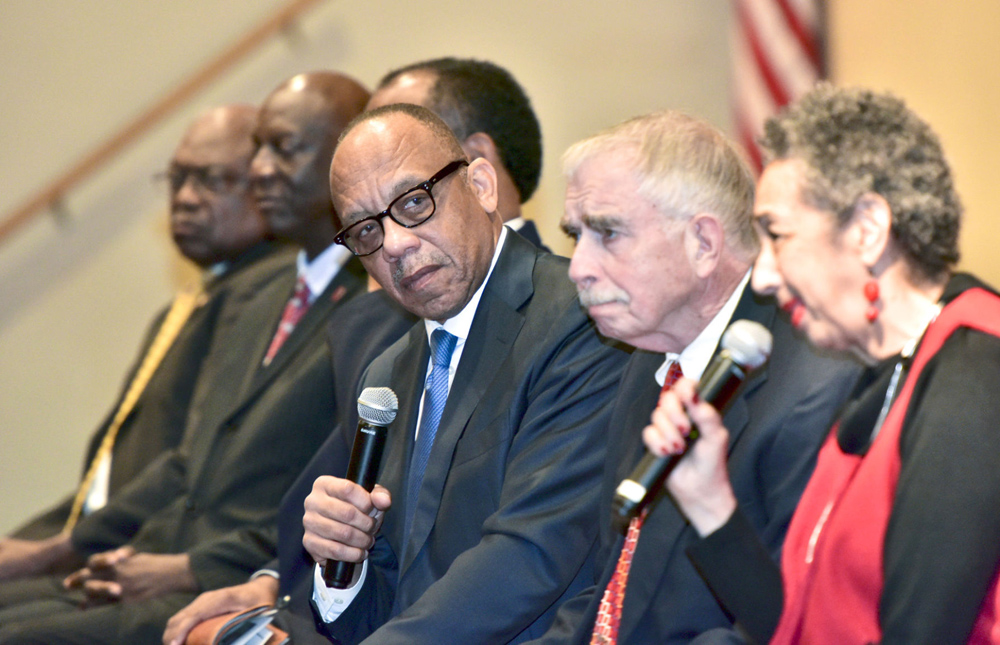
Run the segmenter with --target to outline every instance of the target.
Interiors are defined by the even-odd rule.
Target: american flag
[[[736,136],[744,147],[757,170],[761,170],[761,157],[755,141],[761,132],[764,121],[781,107],[799,97],[826,75],[824,39],[824,9],[822,0],[732,0],[734,15],[731,39],[733,108]]]

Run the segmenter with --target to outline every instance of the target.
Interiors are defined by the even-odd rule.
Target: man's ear
[[[886,256],[891,236],[892,218],[891,208],[885,198],[876,193],[866,193],[859,198],[855,205],[845,233],[845,240],[852,245],[862,263],[871,270],[877,270],[877,266]]]
[[[700,278],[705,278],[711,275],[719,263],[725,243],[725,233],[720,219],[712,213],[696,213],[685,225],[684,240],[685,251],[696,275]]]
[[[474,160],[480,158],[485,158],[496,167],[500,162],[499,153],[495,143],[489,135],[483,132],[475,132],[466,138],[461,145],[470,160]]]
[[[498,198],[498,184],[496,171],[493,165],[482,156],[471,161],[467,169],[469,183],[481,205],[487,213],[496,213]]]

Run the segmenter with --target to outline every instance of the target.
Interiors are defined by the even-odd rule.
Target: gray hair
[[[929,126],[893,95],[857,88],[840,89],[823,82],[783,112],[767,121],[761,144],[769,161],[792,159],[804,162],[805,174],[800,197],[811,206],[834,213],[840,226],[849,221],[856,207],[866,194],[874,193],[884,197],[892,212],[892,235],[911,267],[922,277],[935,281],[941,279],[959,259],[958,240],[962,207],[954,186],[951,172],[938,138]]]
[[[663,215],[677,219],[689,219],[700,212],[712,212],[720,218],[730,247],[752,259],[760,246],[751,222],[754,194],[754,177],[741,150],[710,124],[682,113],[673,111],[660,111],[630,119],[571,146],[563,156],[563,169],[567,178],[571,178],[583,163],[598,155],[623,149],[634,154],[641,195],[651,201]]]

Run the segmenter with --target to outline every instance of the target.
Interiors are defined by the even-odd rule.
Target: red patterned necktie
[[[309,307],[310,291],[303,276],[299,276],[292,297],[286,305],[280,322],[263,361],[264,366],[268,366]]]
[[[632,519],[614,572],[605,590],[599,607],[590,645],[616,645],[628,577],[640,530],[647,513],[648,507],[639,516]],[[666,391],[683,375],[679,363],[675,360],[669,366],[661,392]]]

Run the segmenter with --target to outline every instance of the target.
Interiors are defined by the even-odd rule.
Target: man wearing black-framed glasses
[[[332,473],[317,479],[305,504],[305,547],[320,564],[332,558],[363,563],[350,590],[328,589],[317,572],[312,591],[315,613],[327,635],[342,642],[483,643],[518,642],[547,628],[555,602],[576,589],[596,532],[583,518],[596,510],[595,489],[603,461],[604,439],[601,431],[626,353],[603,342],[578,306],[565,260],[542,252],[502,226],[497,210],[497,174],[485,157],[463,162],[464,152],[447,125],[426,109],[398,103],[363,114],[342,136],[330,171],[334,202],[345,226],[337,238],[354,251],[385,291],[423,321],[370,365],[359,387],[391,386],[401,405],[390,431],[379,485],[370,493]]]
[[[436,184],[464,166],[468,166],[468,162],[463,159],[451,162],[427,180],[407,190],[394,199],[387,208],[376,215],[360,220],[342,229],[335,238],[336,243],[345,245],[353,253],[358,256],[370,255],[382,247],[384,236],[383,218],[388,217],[397,224],[406,228],[413,228],[427,221],[435,213],[436,207],[432,191]]]

